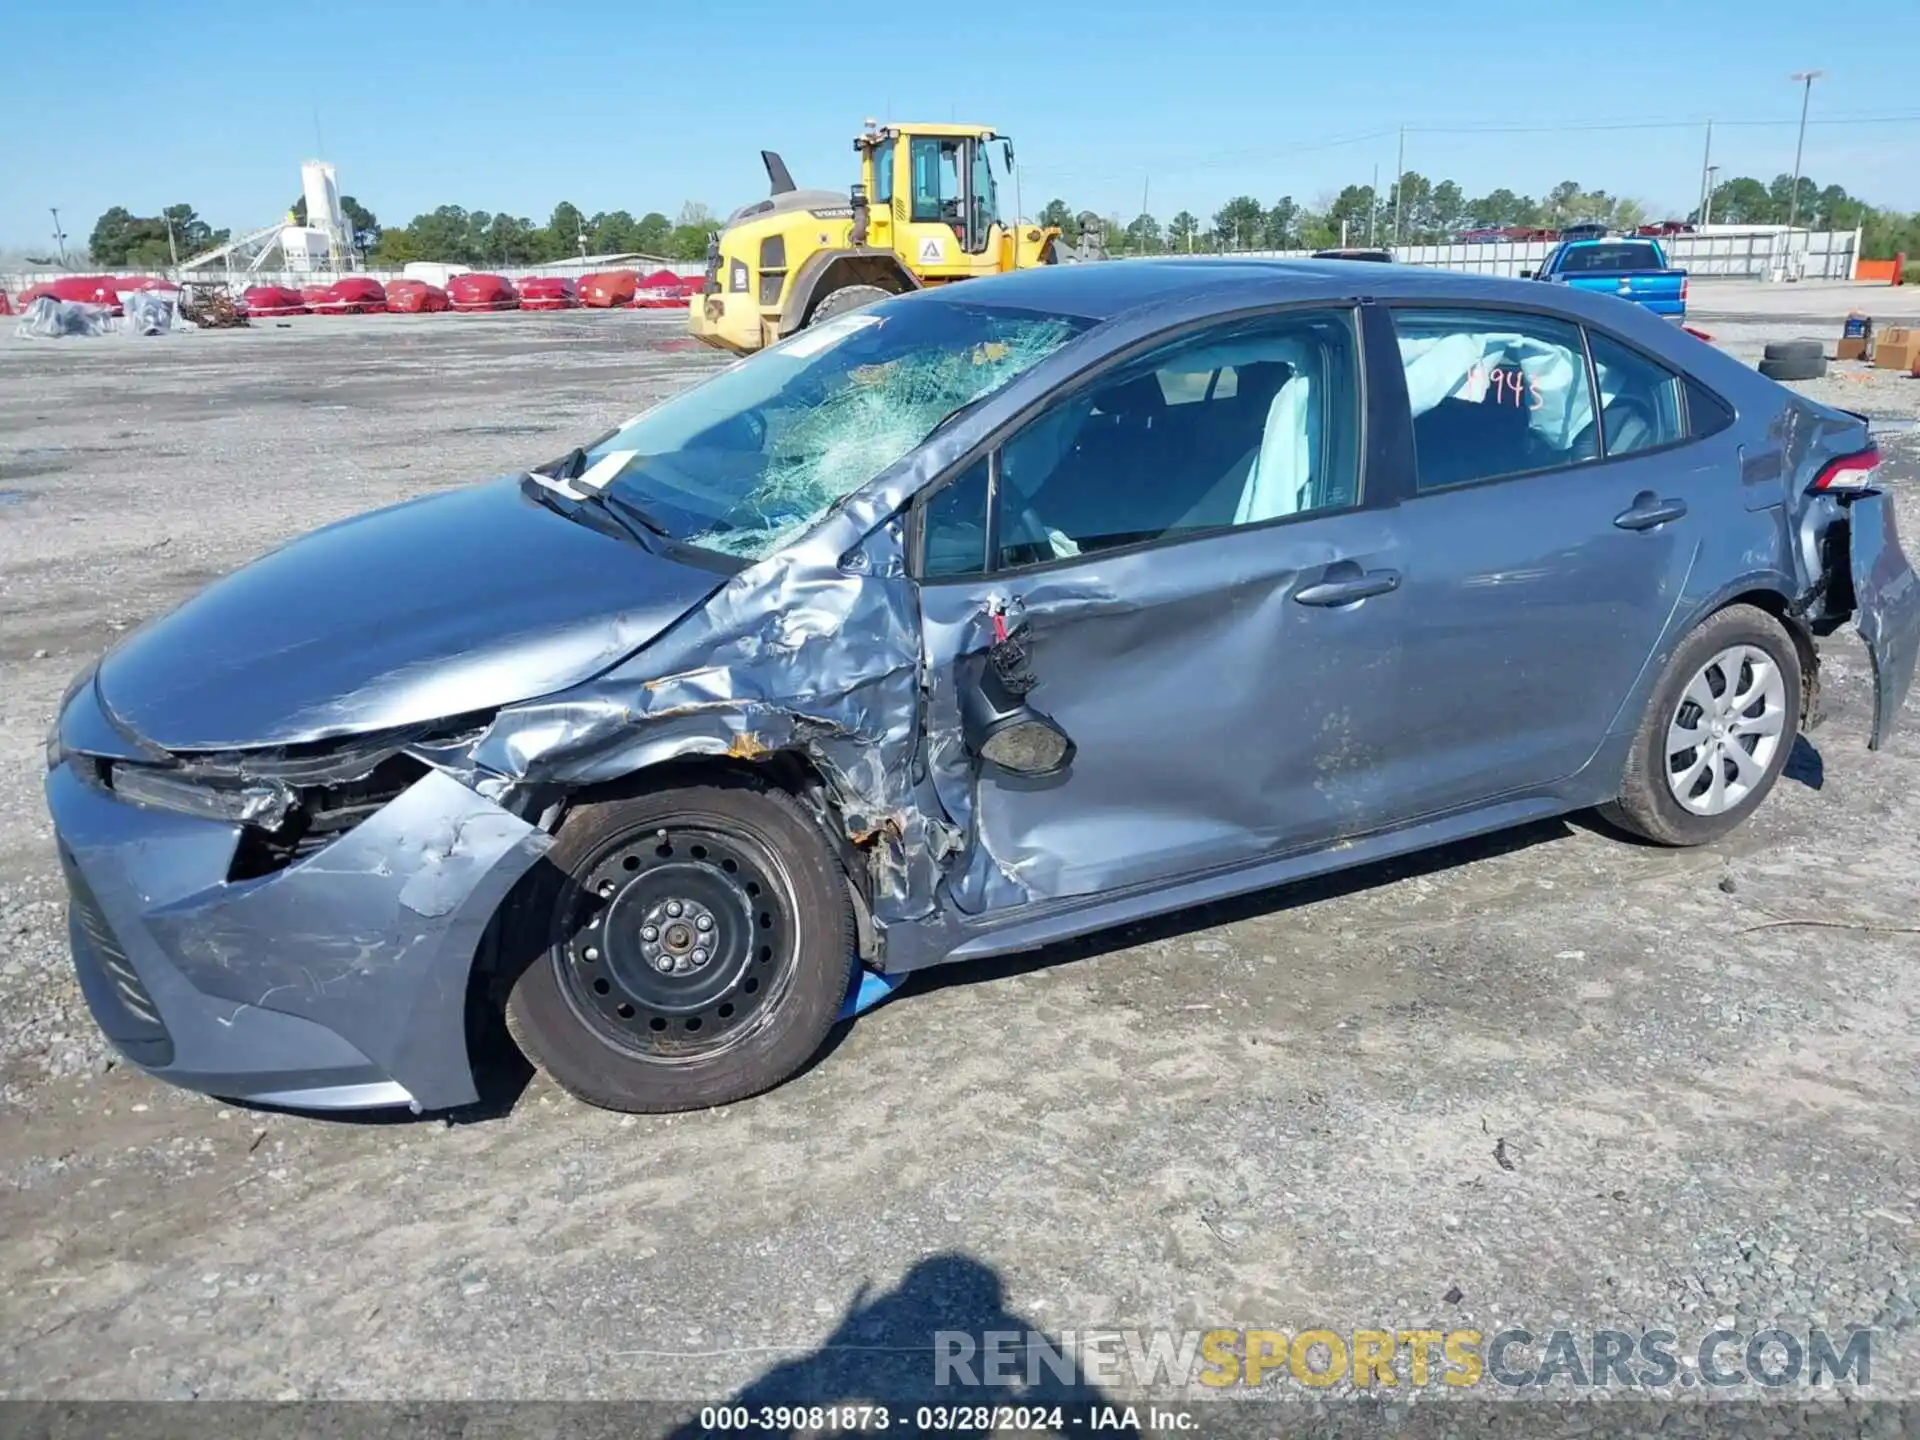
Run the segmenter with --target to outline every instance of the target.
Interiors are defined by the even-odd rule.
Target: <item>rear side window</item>
[[[1583,341],[1579,327],[1547,317],[1500,312],[1397,310],[1393,313],[1413,418],[1418,491],[1427,492],[1509,476],[1574,466],[1599,458],[1599,451]]]
[[[1681,399],[1681,382],[1677,376],[1653,361],[1599,333],[1587,331],[1600,394],[1602,439],[1608,457],[1665,447],[1687,438]]]
[[[1573,274],[1585,272],[1656,270],[1663,268],[1654,247],[1646,244],[1597,244],[1570,248],[1563,256],[1559,267],[1562,273]]]
[[[1726,403],[1692,379],[1685,381],[1685,389],[1689,438],[1699,439],[1718,433],[1732,425],[1735,418],[1734,412]]]

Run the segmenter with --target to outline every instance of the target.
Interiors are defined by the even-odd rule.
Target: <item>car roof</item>
[[[1146,258],[1092,263],[1043,266],[919,292],[928,301],[1049,311],[1103,321],[1166,302],[1216,296],[1224,309],[1254,305],[1347,298],[1356,296],[1431,299],[1442,302],[1521,301],[1545,310],[1561,309],[1559,296],[1548,297],[1532,282],[1430,268],[1388,265],[1368,260]]]

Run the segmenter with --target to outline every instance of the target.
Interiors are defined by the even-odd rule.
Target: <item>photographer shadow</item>
[[[1125,1412],[1082,1374],[1077,1356],[1046,1336],[1031,1319],[1008,1312],[1003,1282],[992,1268],[965,1254],[942,1254],[921,1259],[893,1289],[872,1297],[865,1285],[855,1294],[835,1331],[810,1354],[776,1365],[719,1404],[758,1416],[768,1407],[886,1406],[893,1428],[921,1429],[914,1415],[922,1406],[945,1413],[938,1427],[948,1436],[983,1437],[995,1433],[991,1411],[1009,1406],[1062,1414],[1057,1432],[1042,1427],[1040,1433],[1069,1433],[1088,1429],[1085,1417],[1099,1406]],[[787,1429],[762,1429],[756,1417],[754,1434],[792,1436],[809,1432],[801,1423]],[[710,1433],[691,1421],[674,1432],[675,1440],[689,1440]],[[1137,1437],[1138,1429],[1124,1426],[1103,1433]],[[992,1363],[1002,1355],[1009,1358],[1002,1369]]]

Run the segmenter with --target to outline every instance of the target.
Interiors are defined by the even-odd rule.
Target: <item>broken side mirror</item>
[[[1016,774],[1043,776],[1057,773],[1069,766],[1076,750],[1073,741],[1052,718],[1030,705],[1025,698],[1038,682],[1029,666],[1025,637],[1017,633],[997,641],[988,651],[960,658],[959,706],[964,740],[969,750],[981,760]]]

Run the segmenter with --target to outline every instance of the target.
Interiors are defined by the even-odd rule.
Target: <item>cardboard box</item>
[[[1869,357],[1870,341],[1864,337],[1843,337],[1837,343],[1835,355],[1836,360],[1864,360]]]
[[[1920,331],[1909,327],[1887,327],[1877,338],[1873,351],[1874,368],[1892,369],[1910,373],[1920,357]]]

